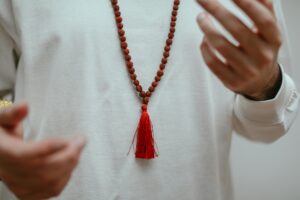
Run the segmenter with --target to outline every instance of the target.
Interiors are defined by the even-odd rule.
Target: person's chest
[[[120,77],[117,71],[124,70],[120,73],[126,73],[125,69],[121,68],[124,61],[121,52],[113,8],[110,0],[78,0],[74,1],[68,0],[55,1],[51,0],[41,1],[30,0],[24,1],[19,0],[14,2],[14,6],[16,11],[16,24],[19,31],[21,51],[23,58],[21,64],[29,74],[35,73],[39,76],[39,72],[44,73],[46,68],[47,73],[55,72],[55,74],[71,74],[76,77],[76,72],[79,72],[77,76],[82,75],[81,70],[76,70],[82,66],[86,70],[91,69],[97,74],[110,74],[115,77]],[[137,74],[141,76],[141,81],[143,85],[149,85],[153,78],[161,60],[164,46],[169,32],[171,16],[173,4],[173,0],[157,0],[149,1],[139,0],[135,1],[127,0],[120,0],[119,3],[129,49],[134,63],[136,67]],[[178,66],[192,61],[196,65],[200,66],[201,59],[199,50],[202,34],[196,22],[196,16],[200,13],[201,9],[195,1],[190,0],[188,1],[181,1],[178,12],[176,30],[172,49],[170,53],[169,64],[176,68],[175,62]],[[113,68],[116,64],[119,68]],[[127,74],[123,74],[126,79]],[[79,66],[74,66],[74,63]]]
[[[110,94],[120,93],[125,94],[132,94],[132,86],[128,77],[120,46],[113,8],[110,0],[78,0],[74,1],[68,0],[55,1],[51,0],[40,1],[30,0],[15,0],[13,5],[16,14],[16,25],[19,32],[21,44],[21,58],[19,74],[27,81],[25,86],[31,91],[45,90],[53,87],[53,95],[59,95],[54,88],[63,87],[61,91],[65,95],[66,91],[73,91],[75,87],[80,91],[85,90],[98,91],[102,94],[109,89]],[[212,76],[205,66],[199,48],[203,35],[198,26],[196,20],[197,15],[204,10],[193,0],[184,0],[179,7],[175,36],[170,54],[169,61],[160,87],[164,88],[164,95],[179,98],[186,96],[200,98],[204,94],[212,90],[212,84],[216,83],[211,81]],[[153,80],[161,60],[166,39],[168,35],[173,4],[173,0],[134,1],[130,0],[120,0],[119,2],[128,44],[138,77],[143,88],[147,88]],[[232,8],[232,4],[227,0],[222,0],[226,5]],[[217,82],[218,87],[224,88]]]

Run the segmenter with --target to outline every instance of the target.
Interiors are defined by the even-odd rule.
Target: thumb
[[[14,105],[0,110],[0,126],[2,126],[4,128],[12,129],[14,128],[27,116],[28,112],[28,105],[25,103],[19,103],[21,104]]]

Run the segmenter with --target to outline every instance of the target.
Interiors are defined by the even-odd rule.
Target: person
[[[7,200],[21,199],[26,200],[55,199],[60,200],[133,199],[168,199],[233,200],[229,161],[230,144],[233,131],[256,142],[272,143],[288,131],[296,114],[299,97],[295,84],[288,74],[291,70],[284,27],[278,28],[283,21],[279,1],[256,0],[184,1],[163,1],[159,0],[145,1],[114,0],[110,1],[26,1],[0,0],[0,88],[2,99],[14,99],[14,106],[0,110],[0,174],[3,184],[0,199]],[[148,123],[146,116],[151,115],[156,153],[154,159],[137,159],[133,154],[134,146],[127,156],[140,114],[141,98],[136,94],[127,71],[126,63],[131,71],[136,73],[133,80],[144,104],[148,103],[141,118],[141,124]],[[145,101],[145,94],[140,87],[150,85],[158,67],[169,26],[171,13],[174,31],[170,32],[167,53],[163,56],[169,62],[160,69],[165,67],[164,76],[160,71],[155,91],[151,93],[151,100]],[[134,63],[135,68],[125,62],[122,53],[130,51],[125,60]],[[126,43],[120,43],[126,31]],[[218,28],[218,23],[222,25],[223,29]],[[195,23],[195,17],[201,13]]]

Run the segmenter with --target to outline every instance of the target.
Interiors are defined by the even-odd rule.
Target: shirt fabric
[[[129,78],[121,51],[112,7],[109,0],[62,0],[58,1],[48,0],[41,1],[31,0],[0,0],[0,90],[3,95],[13,91],[15,101],[27,101],[30,107],[30,113],[24,124],[24,140],[40,140],[53,137],[70,137],[76,134],[81,134],[87,137],[88,143],[82,154],[80,163],[66,188],[56,200],[138,200],[163,200],[167,199],[186,200],[233,200],[229,156],[232,133],[236,132],[252,140],[271,143],[287,132],[296,114],[299,97],[294,83],[287,73],[293,71],[289,59],[286,39],[280,55],[280,62],[284,69],[282,86],[276,97],[272,100],[260,102],[251,101],[226,89],[218,79],[208,70],[198,49],[203,36],[195,20],[202,9],[192,0],[181,1],[175,37],[171,53],[165,74],[150,101],[148,108],[154,127],[155,140],[159,149],[159,157],[153,160],[145,160],[135,159],[133,151],[127,155],[140,115],[140,102]],[[120,4],[130,50],[136,67],[136,71],[144,89],[150,85],[159,65],[168,32],[173,0],[134,1],[120,0]],[[4,186],[0,194],[0,200],[15,200],[14,195]],[[222,0],[225,6],[243,18],[245,16],[228,0]],[[280,24],[283,23],[279,2],[275,2]],[[283,27],[284,40],[286,35]]]

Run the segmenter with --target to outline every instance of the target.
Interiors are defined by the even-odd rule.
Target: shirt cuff
[[[282,122],[284,119],[284,111],[291,112],[296,112],[299,98],[299,93],[297,92],[295,84],[289,76],[282,71],[282,83],[280,89],[277,94],[273,99],[265,101],[256,101],[248,99],[241,95],[237,95],[236,104],[236,114],[248,120],[259,123],[277,124]]]

